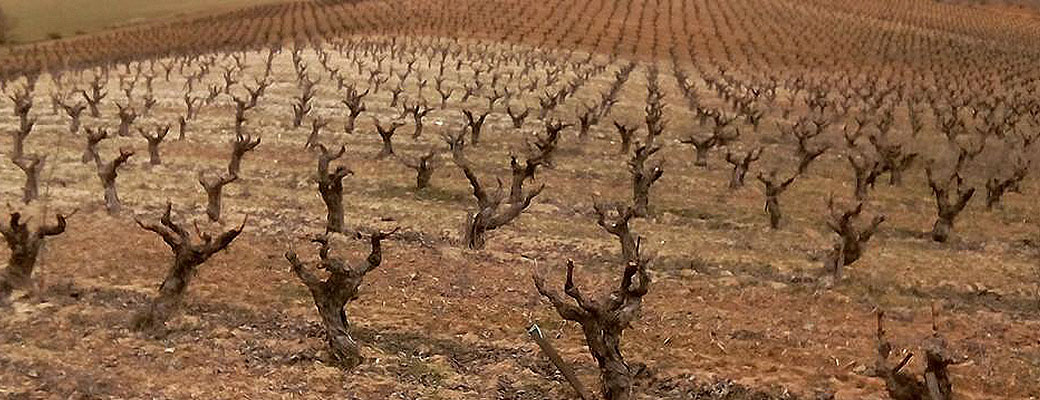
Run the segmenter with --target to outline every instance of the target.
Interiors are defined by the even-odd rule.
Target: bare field
[[[562,320],[531,282],[536,272],[562,290],[566,260],[576,262],[575,281],[588,296],[616,287],[625,265],[617,239],[598,225],[594,202],[633,203],[632,150],[625,151],[614,123],[638,128],[632,149],[653,139],[664,175],[650,189],[649,214],[631,219],[654,281],[620,347],[634,378],[634,399],[890,399],[884,380],[873,376],[877,351],[875,312],[885,310],[895,358],[915,353],[903,370],[921,376],[933,327],[960,361],[949,368],[956,399],[1035,398],[1040,394],[1040,229],[1037,179],[1031,171],[991,209],[986,204],[988,181],[1009,176],[1014,166],[1037,162],[1037,54],[1022,42],[1040,32],[1025,16],[1002,25],[993,13],[970,19],[960,7],[902,2],[888,10],[879,2],[620,2],[611,9],[580,1],[531,6],[524,2],[461,5],[432,2],[339,4],[358,31],[305,44],[285,44],[278,53],[249,50],[158,57],[40,76],[32,93],[34,125],[23,152],[46,156],[38,199],[21,205],[26,174],[13,162],[0,162],[0,193],[5,213],[23,210],[33,226],[75,209],[64,234],[48,238],[31,280],[0,313],[0,395],[16,398],[173,398],[556,399],[579,397],[525,331],[536,322],[589,389],[598,391],[600,377],[579,325]],[[353,265],[365,259],[371,232],[401,228],[384,245],[381,265],[369,274],[345,313],[365,361],[350,371],[335,367],[311,296],[282,255],[292,248],[306,261],[318,258],[310,239],[325,232],[326,208],[315,184],[318,151],[306,147],[314,122],[325,121],[316,142],[346,153],[332,164],[350,168],[343,189],[347,234],[332,234],[333,250]],[[149,305],[173,258],[163,241],[134,222],[158,220],[168,199],[175,219],[208,231],[228,230],[246,219],[243,235],[200,267],[180,310],[157,335],[137,332],[131,316]],[[510,185],[510,159],[531,160],[531,146],[554,120],[568,123],[551,158],[523,188],[545,187],[513,222],[490,232],[484,249],[467,249],[467,217],[478,210],[474,192],[445,141],[460,132],[466,137],[465,156],[488,191]],[[827,205],[832,196],[840,207],[865,204],[858,226],[883,213],[885,221],[839,278],[824,269],[837,240]],[[944,243],[931,240],[937,209],[925,166],[977,190]],[[221,222],[208,222],[200,174],[215,176],[225,169],[238,128],[262,142],[245,155],[236,181],[224,188]],[[97,145],[102,162],[114,159],[123,148],[136,151],[116,178],[123,212],[109,216],[95,164],[82,162],[88,127],[113,133]],[[766,190],[756,176],[772,171],[795,180],[779,198],[783,221],[774,229],[763,206]],[[97,118],[82,110],[82,130],[70,134],[70,118],[51,98],[83,106],[94,82],[106,93]],[[879,142],[917,155],[898,184],[890,184]],[[162,165],[150,165],[146,142],[135,130],[172,126],[160,149]],[[432,150],[437,164],[429,188],[416,189],[416,172],[405,165]],[[734,167],[725,157],[762,149],[741,186],[730,187]],[[335,23],[293,17],[277,32],[307,36]],[[691,142],[719,132],[738,136],[711,146],[705,165],[698,165]],[[347,132],[349,88],[368,93],[353,132]],[[263,81],[269,84],[236,129],[236,105]],[[655,91],[661,95],[663,131],[651,139],[647,121]],[[138,114],[127,137],[118,136],[119,108],[129,104]],[[873,165],[876,183],[859,185],[849,158]],[[417,138],[409,106],[421,102],[432,107]],[[311,108],[294,128],[292,114],[312,81]],[[389,157],[376,129],[400,121]],[[463,110],[487,115],[477,144]],[[805,148],[827,148],[799,173]],[[15,97],[28,80],[13,76],[3,91]],[[20,117],[4,111],[0,126],[17,132]],[[842,32],[840,36],[809,45],[813,31]],[[528,16],[511,28],[492,23],[509,15]],[[526,108],[531,113],[517,128],[509,115]],[[0,137],[6,160],[17,134]],[[402,21],[376,19],[392,10]],[[183,140],[177,120],[188,115]],[[798,141],[815,124],[821,132]],[[842,41],[871,44],[843,49]]]
[[[274,3],[280,0],[197,0],[175,1],[125,0],[35,0],[30,1],[14,0],[2,0],[0,4],[0,8],[4,11],[12,27],[10,34],[12,43],[36,42],[59,37],[66,37],[97,32],[137,24],[164,22],[174,19],[207,14],[213,14],[244,7]]]

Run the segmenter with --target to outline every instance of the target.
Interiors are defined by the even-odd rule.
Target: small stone
[[[769,281],[767,284],[771,289],[776,290],[784,290],[789,286],[786,284],[781,282],[773,281]]]

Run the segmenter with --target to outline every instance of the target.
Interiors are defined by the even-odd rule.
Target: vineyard
[[[323,0],[275,3],[133,25],[62,39],[0,48],[0,142],[1,258],[0,283],[0,395],[12,398],[698,399],[979,399],[1040,397],[1040,211],[1035,164],[1040,161],[1040,13],[1015,6],[917,0],[624,0],[482,1]]]

